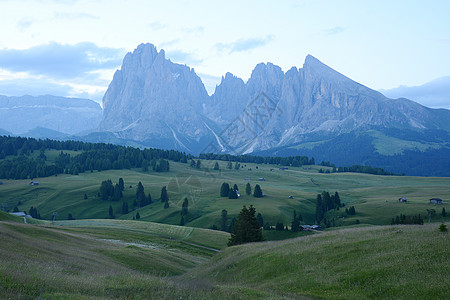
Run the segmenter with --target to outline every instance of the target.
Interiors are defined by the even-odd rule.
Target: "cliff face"
[[[292,68],[285,73],[277,66],[270,63],[257,65],[246,83],[230,73],[225,74],[213,95],[209,97],[199,77],[189,67],[173,63],[165,58],[164,51],[158,51],[152,44],[142,44],[133,52],[125,56],[121,69],[117,71],[103,99],[104,113],[99,130],[113,132],[119,137],[147,142],[151,146],[176,149],[195,152],[202,151],[208,143],[215,144],[214,148],[224,152],[245,153],[302,142],[307,134],[329,136],[373,128],[438,129],[449,130],[450,111],[430,109],[406,99],[390,100],[380,93],[355,82],[308,55],[302,68]]]
[[[165,58],[164,50],[158,52],[152,44],[141,44],[133,53],[129,53],[125,56],[121,70],[116,71],[113,79],[103,99],[104,112],[100,127],[100,131],[111,131],[124,138],[140,141],[152,141],[157,145],[164,145],[164,148],[173,148],[188,151],[192,150],[190,144],[200,141],[203,137],[210,136],[211,132],[203,121],[202,106],[208,99],[207,93],[199,77],[195,74],[194,70],[186,66],[173,63]]]

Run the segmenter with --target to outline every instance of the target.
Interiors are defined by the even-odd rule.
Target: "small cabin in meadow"
[[[39,184],[39,182],[37,181],[31,181],[29,185],[34,186],[40,185]]]
[[[430,204],[442,204],[442,199],[438,198],[432,198],[429,200]]]
[[[402,197],[398,199],[398,202],[403,203],[407,203],[407,198]]]

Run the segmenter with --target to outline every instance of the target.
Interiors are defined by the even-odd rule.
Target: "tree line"
[[[170,166],[168,160],[185,163],[192,158],[192,155],[173,150],[165,150],[149,148],[141,149],[110,144],[98,143],[88,143],[77,141],[58,141],[19,137],[0,136],[0,172],[0,178],[13,179],[30,179],[38,177],[46,177],[64,173],[76,175],[83,172],[96,170],[100,171],[114,169],[120,169],[141,168],[145,172],[151,169],[156,172],[166,172],[170,170]],[[60,153],[53,163],[48,161],[44,151],[48,149],[60,150]],[[72,156],[68,153],[64,153],[64,151],[80,151],[79,154]],[[39,155],[30,155],[39,150]]]

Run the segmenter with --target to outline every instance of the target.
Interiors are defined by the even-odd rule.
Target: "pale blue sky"
[[[49,93],[65,96],[85,97],[100,101],[116,69],[120,67],[123,56],[141,43],[148,42],[166,50],[166,55],[170,60],[192,66],[204,82],[210,93],[227,71],[247,80],[257,63],[270,61],[286,70],[293,66],[301,67],[307,54],[311,54],[326,64],[354,80],[374,89],[388,89],[403,85],[413,86],[422,84],[440,77],[450,75],[450,1],[345,1],[341,0],[255,1],[86,1],[69,0],[10,1],[0,0],[0,94],[12,95]]]

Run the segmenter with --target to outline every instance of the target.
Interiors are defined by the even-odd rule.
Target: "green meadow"
[[[11,211],[16,206],[21,211],[28,211],[33,205],[43,218],[26,220],[0,211],[0,299],[269,299],[445,299],[450,292],[449,235],[437,230],[442,221],[449,225],[449,217],[442,217],[442,209],[449,211],[450,178],[394,176],[381,176],[351,173],[319,173],[320,166],[291,167],[281,171],[279,166],[242,163],[240,170],[226,169],[226,162],[219,162],[220,170],[213,170],[215,161],[203,161],[200,169],[170,161],[170,172],[159,173],[137,169],[99,171],[34,179],[40,184],[32,187],[29,180],[2,180],[0,187],[0,201]],[[222,209],[228,211],[228,223],[237,216],[243,205],[252,205],[272,227],[279,221],[289,226],[294,210],[303,216],[303,224],[315,224],[315,196],[323,191],[338,192],[345,207],[326,213],[334,226],[321,231],[307,232],[264,230],[265,242],[226,247],[230,234],[208,228],[219,227]],[[121,201],[103,201],[98,195],[101,182],[110,179],[116,184],[123,177],[125,188]],[[150,193],[154,203],[136,210],[132,209],[138,182],[142,182],[146,194]],[[391,219],[400,214],[423,216],[426,225],[390,225]],[[238,185],[241,196],[238,200],[218,196],[222,182]],[[259,199],[245,193],[246,183],[260,185],[265,196]],[[159,198],[162,186],[167,186],[170,206],[165,209]],[[182,202],[187,197],[189,204],[184,226],[179,226]],[[432,197],[442,198],[444,203],[440,205],[428,203]],[[122,215],[122,201],[127,202],[131,212]],[[345,208],[355,206],[356,215],[346,215]],[[429,225],[427,210],[436,211]],[[407,197],[408,203],[398,203],[399,197]],[[109,205],[114,210],[114,218],[109,218]],[[45,152],[50,161],[57,153]],[[132,220],[137,211],[140,216],[140,220]],[[76,220],[67,220],[70,213]],[[50,221],[56,211],[56,221]]]
[[[449,211],[450,191],[450,178],[430,177],[386,176],[352,173],[319,173],[320,166],[291,167],[287,170],[279,170],[278,166],[243,163],[238,171],[226,169],[226,162],[219,162],[221,170],[213,170],[214,161],[202,161],[202,168],[197,169],[181,163],[170,162],[170,172],[158,173],[152,171],[146,172],[139,170],[116,170],[87,172],[76,175],[61,175],[45,178],[37,178],[39,186],[29,186],[30,180],[4,180],[0,188],[0,203],[6,203],[11,212],[15,206],[21,211],[28,211],[33,205],[44,219],[50,220],[54,212],[58,213],[57,220],[67,220],[69,212],[76,219],[109,218],[108,209],[112,205],[115,218],[127,220],[132,220],[135,213],[132,209],[138,181],[142,182],[146,194],[150,193],[154,203],[139,209],[141,220],[176,225],[180,224],[181,203],[188,197],[189,205],[188,214],[185,218],[186,225],[192,227],[209,228],[220,225],[221,210],[226,209],[230,220],[238,214],[243,205],[254,205],[258,213],[262,214],[264,221],[273,226],[279,221],[289,226],[294,209],[301,214],[305,224],[315,224],[315,201],[317,194],[323,191],[339,192],[342,201],[347,207],[354,206],[357,214],[351,216],[345,215],[345,207],[328,213],[329,218],[334,220],[334,227],[353,225],[357,223],[375,225],[388,225],[393,217],[401,214],[414,215],[421,214],[424,220],[427,216],[427,209],[433,209],[437,212],[431,221],[435,222],[446,221],[441,216],[442,207]],[[98,195],[100,185],[103,180],[111,179],[116,184],[123,177],[125,184],[124,196],[122,200],[127,202],[131,213],[122,215],[122,201],[102,201]],[[242,196],[238,199],[227,199],[219,196],[220,185],[224,182],[238,186]],[[245,194],[245,186],[248,182],[254,188],[255,184],[259,184],[266,196],[260,199]],[[162,186],[167,186],[171,206],[166,210],[159,200]],[[437,197],[445,200],[442,205],[429,204],[429,198]],[[398,203],[399,197],[407,197],[408,203]],[[257,180],[264,177],[264,181]]]

